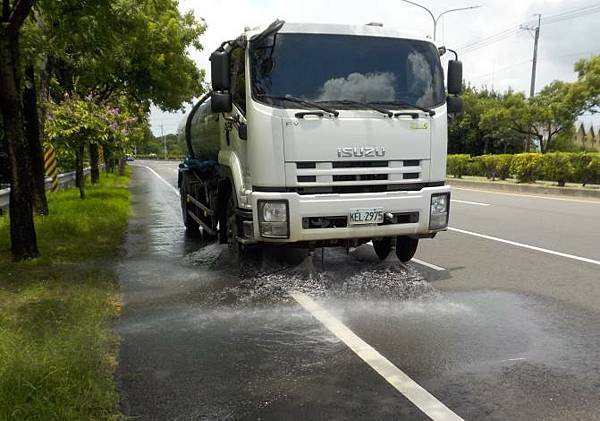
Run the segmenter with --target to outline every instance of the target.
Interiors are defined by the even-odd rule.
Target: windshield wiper
[[[394,106],[398,106],[403,108],[406,109],[416,109],[425,112],[429,114],[429,116],[433,116],[437,113],[435,111],[429,108],[423,107],[403,101],[399,101],[395,100],[397,101],[376,101],[372,103],[378,104]]]
[[[272,100],[288,101],[291,102],[304,105],[322,110],[336,117],[340,116],[339,115],[339,111],[333,109],[319,104],[315,102],[309,101],[304,99],[289,95],[283,96],[257,95],[258,98],[262,98]]]
[[[376,106],[369,102],[365,102],[347,99],[341,99],[343,100],[338,100],[318,101],[321,103],[329,103],[347,105],[355,105],[364,107],[368,109],[374,110],[386,115],[391,118],[395,115],[392,111]]]

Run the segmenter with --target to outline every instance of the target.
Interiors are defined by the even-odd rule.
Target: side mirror
[[[447,99],[447,110],[448,114],[454,115],[458,115],[463,113],[463,110],[464,106],[462,97],[458,96],[448,96]]]
[[[238,128],[238,134],[239,138],[243,140],[247,140],[248,133],[247,132],[247,124],[241,122]]]
[[[462,91],[462,62],[457,60],[451,60],[448,62],[447,89],[449,94],[454,95],[460,95]]]
[[[230,92],[214,92],[214,90],[211,94],[211,108],[213,112],[218,114],[231,112],[232,108],[232,98]]]
[[[210,55],[211,67],[211,82],[213,91],[221,91],[230,89],[230,54],[223,50],[216,50]]]

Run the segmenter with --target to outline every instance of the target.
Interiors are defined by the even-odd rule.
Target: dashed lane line
[[[413,258],[411,261],[413,262],[421,265],[427,267],[436,271],[445,271],[446,269],[436,265],[423,261],[419,259]]]
[[[320,322],[332,333],[343,342],[358,356],[388,382],[392,386],[432,420],[447,421],[463,420],[452,411],[367,343],[325,309],[321,305],[305,294],[297,291],[290,291],[289,294],[307,311]]]
[[[570,259],[591,264],[600,265],[600,261],[570,254],[556,251],[513,241],[474,232],[456,228],[448,227],[448,230],[451,231],[460,233],[485,239],[499,242],[523,248],[548,254]]]
[[[486,207],[491,206],[491,204],[479,202],[469,201],[455,199],[451,199],[451,202],[455,203],[466,204],[470,205]]]
[[[517,193],[511,193],[487,190],[457,187],[452,187],[452,190],[480,192],[483,193],[510,196],[523,197],[543,199],[550,200],[571,202],[580,203],[600,205],[600,200],[595,200],[593,199],[589,200],[570,198],[563,198],[550,196],[525,194]]]

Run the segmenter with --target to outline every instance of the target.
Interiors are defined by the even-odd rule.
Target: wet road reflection
[[[239,268],[230,258],[226,246],[194,236],[187,236],[180,221],[179,199],[152,175],[136,167],[134,183],[134,212],[120,269],[124,309],[118,330],[122,337],[119,378],[124,413],[146,419],[422,419],[424,415],[384,381],[289,297],[288,290],[299,290],[315,298],[348,327],[463,418],[470,419],[548,419],[595,414],[600,387],[600,328],[587,323],[590,316],[547,300],[507,291],[438,292],[433,282],[413,264],[403,265],[393,259],[379,264],[371,246],[362,246],[347,255],[343,249],[327,249],[322,260],[316,252],[317,274],[309,278],[296,270],[307,252],[269,248]]]

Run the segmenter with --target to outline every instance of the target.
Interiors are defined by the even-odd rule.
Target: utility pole
[[[532,64],[532,68],[530,88],[530,98],[534,96],[535,94],[536,75],[537,69],[537,64],[538,48],[540,32],[541,22],[541,14],[535,14],[538,18],[537,26],[535,28],[530,26],[521,26],[521,29],[527,30],[534,33],[534,47]]]
[[[161,136],[163,140],[164,155],[164,159],[167,160],[168,156],[167,148],[166,139],[164,135],[163,125],[162,124],[160,125],[161,131]]]

